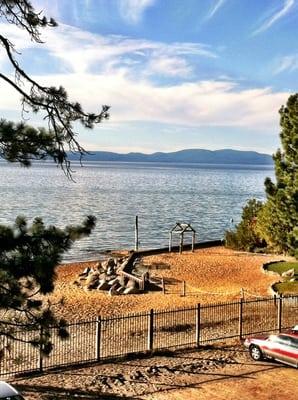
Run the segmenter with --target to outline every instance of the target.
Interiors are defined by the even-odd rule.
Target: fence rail
[[[89,362],[102,361],[135,353],[140,353],[168,348],[194,347],[211,342],[232,338],[242,338],[248,335],[259,333],[274,333],[298,324],[298,296],[289,296],[285,297],[275,297],[211,304],[198,304],[192,307],[169,310],[153,311],[110,317],[99,317],[94,320],[68,324],[69,339],[63,340],[57,336],[56,328],[52,328],[52,334],[53,350],[47,358],[36,348],[26,342],[37,338],[41,331],[25,331],[21,328],[17,334],[18,342],[3,336],[0,339],[6,350],[0,361],[0,376],[11,376],[23,373],[38,371],[45,371],[52,368],[75,365]]]

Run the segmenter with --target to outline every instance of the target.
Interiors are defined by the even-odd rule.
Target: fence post
[[[243,334],[243,298],[240,298],[239,305],[239,324],[238,329],[239,339],[242,340]]]
[[[138,216],[136,216],[135,219],[135,251],[138,251],[139,239],[139,233],[138,220]]]
[[[182,281],[182,296],[185,297],[186,293],[186,282],[184,281]]]
[[[282,326],[282,308],[283,298],[281,294],[278,299],[278,303],[277,314],[278,312],[277,319],[277,327],[279,332],[281,332]]]
[[[163,276],[162,278],[162,291],[164,295],[165,293],[165,284]]]
[[[197,304],[196,313],[196,346],[199,347],[200,343],[200,327],[201,323],[200,321],[201,317],[200,316],[201,312],[201,308],[200,303]]]
[[[276,308],[277,297],[275,293],[274,296],[274,305]]]
[[[150,353],[153,349],[153,338],[154,320],[154,310],[152,309],[150,309],[148,316],[148,341],[147,348]]]
[[[39,363],[38,368],[41,373],[43,370],[43,328],[44,327],[40,326],[40,337],[39,354]]]
[[[101,316],[98,316],[96,319],[96,335],[95,352],[95,357],[98,362],[100,359],[101,354],[100,354],[101,336]]]

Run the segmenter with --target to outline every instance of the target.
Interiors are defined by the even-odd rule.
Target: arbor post
[[[191,247],[192,252],[194,252],[195,240],[195,232],[193,232],[192,239],[192,249]]]
[[[180,235],[180,246],[179,250],[180,254],[182,254],[183,248],[183,231]]]
[[[170,232],[169,235],[169,252],[171,252],[172,248],[172,232]]]

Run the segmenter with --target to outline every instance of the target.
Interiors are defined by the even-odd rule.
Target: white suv
[[[17,390],[7,383],[3,381],[0,381],[0,399],[7,400],[25,400],[24,398]]]

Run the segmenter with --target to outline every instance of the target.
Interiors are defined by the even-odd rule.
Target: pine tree
[[[280,135],[281,141],[281,149],[278,149],[274,156],[275,170],[275,184],[268,177],[265,181],[267,200],[263,209],[258,218],[258,230],[268,243],[274,250],[298,256],[298,94],[290,96],[285,107],[281,107],[280,112],[280,121],[281,131]]]
[[[65,328],[65,321],[56,319],[53,310],[53,305],[49,301],[45,301],[43,296],[54,290],[55,268],[62,260],[62,256],[65,251],[69,250],[74,241],[90,234],[95,225],[95,218],[89,215],[81,225],[75,226],[69,226],[64,229],[59,229],[53,226],[46,227],[41,218],[35,218],[31,226],[28,226],[26,219],[18,216],[13,227],[0,225],[0,308],[1,312],[0,321],[0,356],[4,349],[5,337],[16,340],[27,341],[33,345],[41,345],[44,353],[48,354],[52,348],[49,326],[56,326],[58,330],[58,335],[63,338],[68,337]],[[44,335],[27,340],[18,336],[17,332],[21,329],[40,332],[41,327]]]
[[[36,218],[30,226],[24,217],[17,217],[14,226],[0,225],[0,359],[4,350],[5,338],[26,341],[25,336],[21,338],[15,334],[21,330],[35,330],[37,326],[42,328],[43,334],[27,341],[33,345],[40,346],[44,353],[49,353],[52,347],[49,326],[55,325],[60,336],[66,338],[65,321],[56,319],[51,306],[42,295],[50,293],[54,289],[55,267],[62,259],[63,253],[71,248],[74,241],[90,234],[95,225],[95,217],[88,216],[80,225],[59,229],[53,226],[46,227],[41,218]],[[0,42],[14,71],[14,77],[0,72],[0,80],[11,86],[22,96],[21,105],[24,111],[30,110],[35,113],[41,113],[49,129],[31,127],[23,122],[17,123],[0,120],[0,156],[11,162],[17,162],[29,167],[32,159],[50,158],[63,169],[67,176],[71,178],[71,169],[67,154],[68,150],[83,156],[86,152],[77,139],[77,135],[73,128],[74,123],[79,122],[86,128],[93,128],[94,124],[102,122],[108,115],[109,106],[104,105],[98,114],[86,113],[79,103],[70,101],[64,87],[48,87],[41,85],[29,76],[21,67],[15,57],[16,53],[13,43],[0,33]],[[34,9],[29,0],[0,0],[0,18],[22,29],[29,39],[42,44],[40,30],[46,27],[56,27],[56,23],[52,18],[48,19]]]

